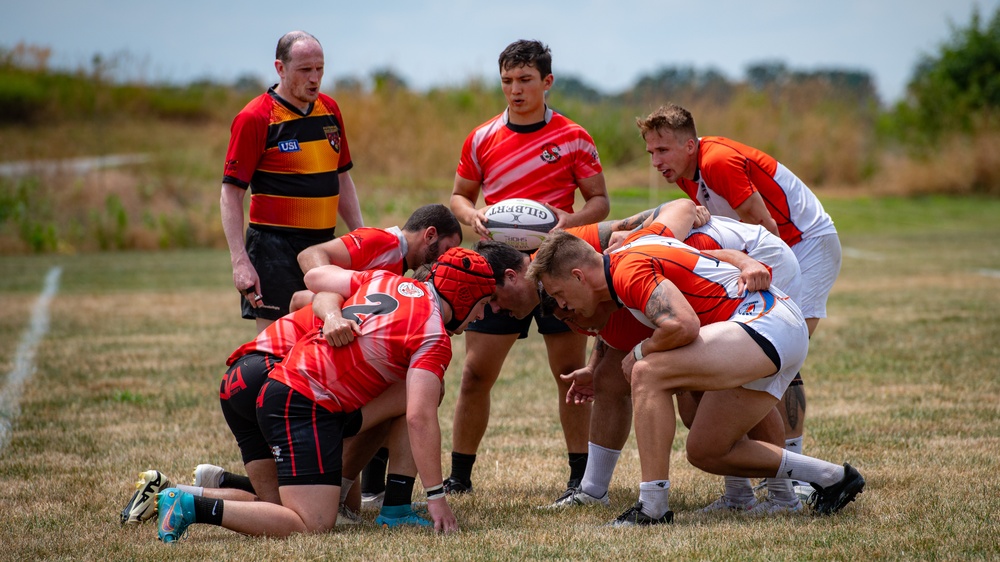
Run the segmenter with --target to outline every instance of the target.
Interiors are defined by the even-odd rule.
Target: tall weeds
[[[45,52],[0,56],[0,139],[6,161],[42,161],[123,153],[149,154],[148,164],[76,175],[45,171],[25,177],[0,177],[0,253],[224,246],[218,208],[218,196],[231,119],[259,91],[202,83],[182,88],[136,83],[116,84],[98,70],[63,73],[47,71]],[[634,121],[664,103],[675,102],[693,111],[700,134],[728,136],[772,154],[820,193],[831,187],[890,194],[931,193],[1000,193],[1000,130],[985,121],[976,134],[946,138],[930,150],[914,153],[885,134],[886,120],[873,98],[848,95],[827,81],[812,79],[754,87],[740,84],[662,88],[651,82],[632,93],[615,96],[583,96],[555,85],[548,104],[584,126],[595,138],[611,189],[644,188],[662,181],[648,173],[648,157]],[[379,82],[372,90],[355,85],[332,92],[342,109],[355,166],[351,173],[360,190],[363,212],[369,224],[385,225],[403,221],[415,205],[448,200],[463,140],[474,127],[502,111],[505,103],[497,82],[472,81],[463,86],[415,92],[393,82]]]

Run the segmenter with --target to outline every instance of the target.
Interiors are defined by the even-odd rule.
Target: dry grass
[[[882,203],[840,200],[827,205],[839,222],[848,256],[804,371],[809,399],[806,452],[861,467],[870,483],[865,493],[835,518],[795,517],[759,521],[736,517],[707,517],[694,512],[720,492],[718,479],[691,468],[683,456],[683,430],[674,449],[671,504],[678,516],[673,527],[642,530],[610,530],[599,527],[635,499],[639,469],[633,441],[627,445],[611,488],[612,507],[551,514],[533,508],[558,496],[566,475],[564,449],[541,341],[535,336],[515,346],[494,393],[493,417],[474,474],[476,494],[452,501],[463,530],[458,536],[438,537],[415,531],[385,532],[368,525],[324,535],[275,540],[243,537],[218,528],[195,525],[188,540],[171,548],[157,542],[153,525],[121,529],[116,520],[137,472],[154,466],[181,482],[202,461],[240,469],[239,455],[218,408],[216,389],[226,355],[253,334],[251,324],[238,319],[224,251],[195,251],[0,258],[0,306],[7,312],[0,321],[0,367],[7,373],[45,272],[55,263],[64,267],[61,290],[53,303],[51,332],[37,355],[38,370],[24,389],[22,410],[7,448],[0,453],[0,512],[1,560],[50,559],[417,559],[468,560],[687,559],[734,560],[995,559],[999,557],[1000,467],[1000,334],[998,278],[983,273],[1000,271],[997,222],[997,202],[943,203],[938,201]],[[458,337],[441,418],[445,434],[445,466],[463,347]]]

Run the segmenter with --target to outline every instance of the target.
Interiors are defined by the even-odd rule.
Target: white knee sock
[[[803,444],[803,437],[801,436],[796,438],[786,439],[784,449],[795,453],[802,454]]]
[[[588,461],[581,484],[581,490],[596,498],[602,498],[608,491],[611,479],[620,455],[622,451],[605,448],[590,442],[588,446]]]
[[[355,480],[342,477],[342,480],[340,494],[340,504],[344,503],[353,484]]]
[[[743,502],[751,500],[755,497],[750,479],[744,477],[724,476],[724,484],[725,488],[724,495],[727,499],[739,502]]]
[[[844,467],[822,460],[785,450],[782,455],[782,460],[776,477],[793,479],[809,483],[816,483],[823,487],[827,487],[836,484],[842,480],[844,475]]]
[[[195,486],[180,484],[174,486],[183,492],[191,494],[195,496],[204,496],[204,487],[199,486]]]
[[[640,487],[639,500],[642,504],[642,511],[647,515],[655,519],[662,517],[669,509],[669,490],[670,484],[669,479],[649,482],[641,482]]]

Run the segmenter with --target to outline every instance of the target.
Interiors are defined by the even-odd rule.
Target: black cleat
[[[443,487],[446,494],[451,495],[455,495],[471,493],[473,489],[471,482],[472,481],[462,482],[452,477],[446,478],[443,483]]]
[[[667,511],[661,518],[655,519],[642,512],[642,503],[638,500],[637,503],[628,509],[613,521],[606,525],[612,527],[645,526],[664,524],[671,524],[673,520],[673,511]]]
[[[838,511],[855,499],[858,494],[862,493],[866,482],[862,476],[856,469],[845,463],[845,474],[841,481],[834,485],[825,488],[815,483],[811,483],[815,491],[808,501],[815,511],[822,515],[832,514]]]

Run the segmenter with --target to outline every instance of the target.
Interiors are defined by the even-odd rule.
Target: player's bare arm
[[[577,184],[585,202],[583,206],[577,213],[566,213],[557,209],[553,209],[559,221],[555,228],[566,228],[596,223],[606,218],[610,211],[610,204],[603,172],[587,178],[578,180]]]
[[[441,390],[441,381],[432,372],[422,369],[409,369],[406,378],[407,404],[406,409],[407,424],[413,457],[421,482],[425,489],[436,490],[443,482],[443,474],[441,466],[441,438],[438,417],[438,407]],[[428,498],[428,510],[433,520],[435,531],[449,533],[458,530],[458,524],[444,494]]]
[[[340,186],[339,193],[338,212],[344,220],[347,227],[347,231],[351,231],[364,226],[363,218],[361,212],[355,184],[348,171],[338,174],[339,186]]]
[[[733,265],[740,269],[741,273],[738,285],[739,293],[743,294],[744,290],[752,292],[766,290],[770,287],[771,279],[771,273],[769,269],[758,261],[740,251],[727,249],[701,251],[702,253]]]
[[[622,362],[623,374],[630,383],[632,368],[639,359],[653,353],[677,348],[693,342],[698,336],[700,329],[700,322],[694,310],[674,284],[667,280],[663,280],[654,289],[644,309],[644,314],[657,326],[651,336],[638,344],[632,353],[627,353]]]
[[[654,221],[667,226],[675,238],[684,239],[698,220],[697,206],[691,201],[686,199],[678,199],[618,221],[606,221],[598,225],[600,240],[603,250],[612,251],[618,248],[631,231],[637,228],[650,226]],[[607,224],[609,229],[606,240],[604,236],[605,232],[601,227]]]
[[[315,295],[313,299],[313,311],[315,316],[325,322],[320,333],[332,347],[340,347],[348,344],[355,339],[356,335],[360,335],[360,328],[355,321],[344,318],[342,314],[342,306],[345,300],[344,296],[338,293],[322,292]]]
[[[338,238],[332,240],[310,246],[298,253],[297,260],[304,274],[314,268],[326,265],[335,265],[345,268],[349,268],[351,264],[350,255],[342,239]]]
[[[566,403],[573,404],[584,404],[593,401],[595,397],[594,382],[596,367],[605,354],[607,346],[598,335],[588,363],[585,367],[566,374],[560,374],[562,381],[571,382],[571,386],[566,395]]]
[[[759,192],[755,192],[741,204],[734,209],[739,216],[742,222],[763,226],[774,235],[780,236],[778,231],[777,224],[767,209],[764,201]]]
[[[308,289],[316,293],[325,292],[336,292],[348,298],[351,294],[351,283],[353,272],[334,265],[326,265],[307,271],[304,277],[304,281]]]
[[[246,190],[235,185],[227,183],[222,183],[221,188],[220,204],[222,223],[224,232],[230,252],[233,271],[233,280],[235,288],[246,297],[251,306],[255,308],[261,305],[260,292],[260,283],[258,275],[250,260],[245,248],[244,239],[244,201]]]
[[[694,310],[677,287],[671,282],[667,280],[662,280],[653,291],[644,309],[644,313],[656,326],[651,337],[644,341],[642,345],[643,355],[659,351],[664,351],[683,346],[695,340],[700,330],[700,321]]]
[[[481,183],[476,181],[466,179],[456,174],[450,205],[452,211],[460,222],[473,227],[476,233],[482,236],[488,235],[488,231],[485,227],[486,218],[482,210],[477,210],[476,206],[481,188]]]

